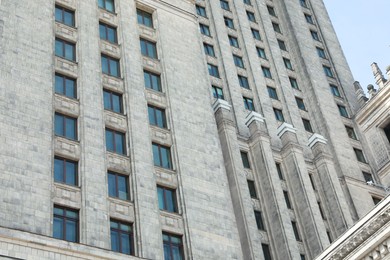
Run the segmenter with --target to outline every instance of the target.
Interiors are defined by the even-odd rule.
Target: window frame
[[[250,197],[254,199],[258,199],[257,191],[255,183],[255,181],[251,180],[247,180],[248,189],[249,191]]]
[[[313,40],[318,41],[319,41],[320,43],[321,39],[317,31],[311,30],[310,31],[311,35]]]
[[[293,89],[299,90],[299,86],[296,78],[290,77],[289,78],[290,84]]]
[[[205,54],[211,57],[215,57],[215,53],[214,46],[210,44],[204,42],[203,45]]]
[[[199,23],[199,26],[201,34],[206,36],[211,37],[211,33],[210,28],[208,25],[201,23]]]
[[[218,66],[217,66],[213,64],[207,63],[208,71],[210,76],[212,76],[216,78],[220,78],[220,76]]]
[[[259,58],[261,58],[267,60],[267,58],[265,50],[266,49],[256,46],[256,50]]]
[[[272,21],[272,26],[274,31],[277,33],[282,34],[282,33],[281,29],[280,24],[273,22]]]
[[[305,104],[302,98],[296,97],[295,98],[297,106],[300,110],[307,111]]]
[[[269,14],[270,15],[274,17],[277,17],[275,10],[275,8],[273,6],[267,5],[267,9]]]
[[[118,44],[117,29],[117,28],[102,22],[99,22],[99,35],[100,39],[114,44]],[[110,40],[109,34],[109,30],[112,30],[113,32],[114,39],[112,40]],[[104,37],[102,37],[101,30],[101,28],[104,28]]]
[[[115,1],[113,0],[99,0],[98,3],[98,7],[109,12],[114,13],[115,13]],[[112,10],[108,9],[107,8],[107,2],[112,2],[112,8],[113,8]],[[100,4],[102,3],[103,5]]]
[[[55,5],[55,21],[68,26],[75,28],[75,11],[67,8],[60,5]],[[72,19],[71,24],[66,23],[65,20],[65,15],[66,13],[70,14]],[[57,11],[58,9],[61,13],[61,19],[57,20]]]
[[[267,91],[270,98],[277,100],[279,100],[276,88],[269,86],[267,86]]]
[[[129,176],[125,175],[112,171],[107,171],[107,178],[108,196],[111,198],[113,198],[125,201],[130,201],[130,193]],[[120,192],[121,192],[119,188],[120,187],[119,178],[120,177],[124,178],[125,190],[126,188],[125,193],[126,197],[125,198],[121,197]],[[114,187],[110,187],[110,183],[109,178],[110,175],[115,177],[115,185]],[[110,194],[110,188],[114,188],[115,192],[115,194],[114,195]]]
[[[107,89],[103,89],[103,101],[104,109],[115,113],[122,114],[124,113],[123,106],[123,95],[120,93],[115,92]],[[113,96],[117,96],[119,101],[118,107],[119,105],[119,111],[116,111],[115,108]],[[109,104],[106,104],[105,100],[107,100],[104,97],[106,92],[109,96]],[[108,105],[110,106],[105,106]]]
[[[198,5],[196,5],[196,9],[197,15],[201,16],[205,18],[207,18],[207,15],[206,8],[202,6]]]
[[[54,84],[54,92],[57,94],[73,99],[77,99],[77,79],[70,77],[64,75],[59,73],[55,73]],[[61,81],[63,82],[58,82],[59,83],[61,84],[62,91],[63,93],[57,91],[57,84],[57,78],[61,78]],[[73,91],[68,91],[67,82],[67,81],[71,81],[74,83],[73,86]],[[68,92],[73,92],[72,95],[68,94]]]
[[[251,11],[246,10],[247,17],[250,22],[257,23],[255,13]]]
[[[80,234],[79,233],[80,229],[79,224],[79,210],[74,209],[54,204],[53,209],[53,232],[52,234],[53,238],[59,239],[71,242],[78,243],[79,243]],[[67,240],[66,237],[68,230],[66,223],[69,223],[69,221],[72,221],[72,223],[75,223],[75,234],[76,236],[74,241],[70,240]],[[61,223],[62,233],[62,237],[59,237],[55,236],[55,229],[54,227],[56,218],[60,219]],[[76,214],[77,217],[75,218],[67,216],[68,211]],[[55,213],[55,209],[59,209],[63,211],[63,214],[61,215]]]
[[[332,70],[331,67],[323,65],[323,69],[326,76],[332,78],[334,78],[334,75]]]
[[[235,27],[233,19],[232,19],[228,17],[224,16],[224,22],[226,26],[227,27],[233,30],[235,30]]]
[[[240,151],[240,154],[243,166],[246,169],[251,169],[251,165],[248,152],[244,151]]]
[[[171,147],[166,146],[158,143],[152,142],[153,159],[154,165],[155,166],[160,167],[166,169],[173,170],[173,165],[172,158]],[[165,150],[167,157],[166,157],[168,165],[164,166],[164,163],[162,159],[163,159],[162,152],[163,148]],[[159,157],[158,159],[160,163],[156,163],[155,152],[156,150],[157,152]],[[156,146],[157,150],[154,149]]]
[[[119,155],[126,156],[127,154],[126,135],[127,134],[113,129],[111,128],[107,128],[106,126],[105,130],[106,146],[106,151],[114,153]],[[113,148],[111,151],[108,147],[108,141],[107,134],[110,133],[112,134],[113,144]],[[123,150],[121,151],[120,151],[117,149],[116,148],[117,145],[116,138],[119,138],[119,136],[122,143]]]
[[[78,165],[78,161],[76,161],[65,158],[58,156],[54,156],[54,160],[53,165],[54,163],[53,172],[53,178],[54,182],[68,185],[77,187],[79,182]],[[67,174],[68,176],[67,165],[69,163],[74,165],[74,170],[72,179],[74,180],[74,183],[69,182],[67,181],[68,179]],[[60,173],[61,177],[61,181],[56,176],[56,161],[62,162],[61,163],[61,167],[62,173]]]
[[[327,57],[324,49],[319,47],[316,47],[317,53],[319,57],[323,59],[327,59]]]
[[[137,16],[137,23],[140,25],[150,28],[154,28],[153,19],[153,13],[150,13],[144,10],[137,8],[136,12]],[[148,22],[146,21],[150,21],[150,25]]]
[[[231,46],[236,48],[240,48],[239,45],[238,38],[234,36],[230,35],[228,35],[230,47]]]
[[[107,55],[101,54],[101,59],[102,73],[106,75],[114,77],[119,78],[121,77],[120,60]],[[116,69],[115,74],[113,69],[111,69],[112,65],[112,62],[116,63],[117,71]],[[104,65],[104,60],[108,61],[107,62],[107,71],[103,71],[105,70],[102,68],[106,67],[102,65]]]
[[[77,141],[78,139],[78,125],[77,123],[78,119],[58,112],[55,112],[54,127],[54,132],[56,136],[59,136],[70,140]],[[72,136],[67,134],[67,120],[72,120],[74,123],[73,135],[75,137],[72,137]],[[62,123],[62,128],[61,133],[58,133],[57,130],[57,118],[58,118],[61,117]]]
[[[173,254],[173,247],[178,248],[180,256],[180,259],[177,260],[184,260],[184,254],[183,237],[178,235],[175,235],[171,233],[166,232],[162,232],[163,236],[163,245],[164,257],[167,252],[170,255],[169,259],[174,259]],[[179,242],[180,241],[179,243],[172,242],[172,238],[176,238]],[[168,242],[166,239],[165,241],[165,236],[168,237]],[[167,249],[170,251],[166,252],[166,250]]]
[[[312,133],[314,132],[310,122],[310,120],[303,118],[302,117],[302,122],[304,126],[305,131]]]
[[[240,68],[245,69],[244,61],[242,57],[237,55],[233,54],[233,58],[235,66]]]
[[[364,151],[358,148],[353,148],[353,149],[355,153],[356,158],[359,162],[363,163],[368,164],[367,160],[363,152]]]
[[[302,240],[299,230],[298,223],[295,221],[291,221],[292,226],[294,234],[296,241],[300,241],[298,242],[302,241]]]
[[[161,108],[153,105],[148,104],[148,112],[149,124],[160,128],[167,129],[167,121],[165,108]],[[157,120],[158,116],[157,115],[157,111],[162,113],[161,114],[162,124],[159,123],[159,120]],[[153,115],[150,114],[150,113],[152,109]],[[150,119],[154,118],[154,120],[152,120]],[[152,118],[151,117],[152,115]]]
[[[290,59],[283,57],[283,61],[286,69],[288,69],[292,71],[294,70]]]
[[[278,45],[280,49],[287,52],[288,51],[287,46],[285,42],[286,41],[280,40],[282,39],[277,39]]]
[[[266,231],[265,227],[264,222],[262,216],[262,212],[258,210],[254,210],[254,213],[257,226],[258,230]]]
[[[158,202],[159,206],[159,210],[160,210],[173,213],[179,213],[178,208],[178,203],[177,198],[176,189],[168,188],[161,185],[157,185]],[[160,201],[159,188],[163,193],[163,201],[161,202],[163,205],[162,209],[160,206]],[[171,198],[167,198],[170,196],[167,196],[167,191],[171,192]],[[170,203],[173,207],[172,211],[168,206]],[[171,200],[170,202],[167,200]]]
[[[76,43],[71,42],[57,37],[55,39],[55,56],[59,57],[72,62],[76,62]],[[66,46],[70,46],[71,48],[71,58],[67,58],[67,50]],[[57,53],[57,43],[61,44],[61,53]]]
[[[263,74],[264,77],[270,79],[272,79],[272,75],[271,70],[269,67],[261,66],[261,67]]]
[[[340,114],[340,116],[347,118],[349,118],[349,114],[346,107],[343,105],[337,104],[338,109]]]
[[[121,253],[129,255],[134,255],[134,234],[133,225],[134,224],[121,221],[114,219],[110,218],[110,229],[111,249],[112,251]],[[128,236],[129,240],[129,244],[130,252],[128,253],[124,252],[122,246],[122,238],[124,234]],[[112,234],[113,232],[117,232],[119,248],[118,250],[114,250],[112,244],[113,240],[112,239]],[[126,226],[130,231],[126,231],[121,227],[122,225]],[[118,227],[119,228],[113,228],[112,225],[117,223]]]
[[[228,1],[224,0],[220,0],[220,5],[223,10],[230,11],[230,6]]]
[[[356,133],[353,127],[352,127],[345,125],[346,130],[348,137],[354,140],[358,140]]]
[[[288,191],[284,190],[283,189],[283,193],[286,205],[288,209],[292,210],[293,208],[289,195]]]
[[[338,86],[334,85],[335,84],[330,84],[330,88],[333,95],[333,96],[341,98],[341,96],[342,98],[341,93],[339,89]]]
[[[260,41],[262,40],[261,36],[260,31],[254,28],[251,28],[252,35],[254,39]]]
[[[250,89],[250,86],[248,78],[245,76],[238,74],[237,77],[238,75],[238,79],[240,87],[247,89]]]
[[[221,99],[225,100],[224,99],[223,89],[220,87],[212,85],[212,89],[213,97],[217,99]],[[217,93],[220,91],[222,93]]]
[[[160,92],[162,92],[161,77],[161,75],[147,70],[143,70],[144,76],[144,82],[145,88]],[[150,87],[145,83],[149,82],[151,86]],[[157,86],[153,86],[155,85],[156,82],[157,84]],[[156,80],[152,80],[154,79],[154,76]],[[145,79],[149,78],[148,79],[148,80]]]
[[[157,43],[146,39],[144,38],[140,38],[140,40],[141,54],[145,57],[158,60],[158,54],[157,47]]]

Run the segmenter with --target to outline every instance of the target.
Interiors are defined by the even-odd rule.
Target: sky
[[[384,74],[386,74],[386,69],[390,64],[390,25],[389,21],[390,11],[390,0],[323,0],[327,8],[330,17],[345,55],[352,72],[355,80],[359,81],[364,90],[367,92],[367,84],[373,84],[377,89],[371,68],[371,63],[376,62]]]

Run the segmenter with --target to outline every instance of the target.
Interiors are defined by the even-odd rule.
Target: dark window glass
[[[251,1],[249,0],[243,0],[244,3],[248,5],[251,5]]]
[[[55,20],[66,25],[74,27],[75,25],[75,12],[73,11],[60,6],[55,5]]]
[[[160,75],[155,74],[151,72],[145,71],[144,70],[144,75],[145,87],[151,89],[161,92],[161,84]]]
[[[306,131],[312,133],[313,133],[313,131],[310,121],[306,119],[302,119],[303,124]]]
[[[389,143],[390,143],[390,124],[386,125],[383,129]]]
[[[367,172],[362,172],[364,178],[366,182],[374,182],[372,175],[373,174],[371,174]]]
[[[326,217],[323,211],[322,206],[320,202],[317,202],[320,212],[322,219],[326,220]]]
[[[222,88],[216,87],[217,86],[212,86],[213,97],[219,99],[224,99],[223,91]]]
[[[53,237],[56,238],[72,242],[79,242],[79,216],[78,211],[69,209],[64,207],[54,206],[53,213]]]
[[[284,64],[287,69],[292,70],[293,70],[292,64],[290,60],[286,58],[283,58]]]
[[[242,57],[235,55],[233,55],[233,59],[236,66],[242,68],[244,68],[244,63]]]
[[[276,17],[276,13],[274,7],[270,6],[267,5],[267,9],[269,14],[272,16]]]
[[[64,40],[56,38],[55,41],[55,55],[62,58],[72,61],[75,61],[76,59],[75,48],[75,44],[73,43],[68,42]]]
[[[264,260],[272,260],[271,254],[270,250],[269,245],[265,244],[260,244],[262,245],[262,249],[264,257]]]
[[[178,236],[163,232],[163,240],[164,256],[164,260],[184,260],[183,247],[182,239],[181,236]]]
[[[121,222],[113,220],[110,220],[110,224],[111,246],[111,250],[117,252],[123,253],[124,254],[133,255],[134,253],[133,229],[131,224]]]
[[[261,211],[256,211],[256,210],[254,211],[257,227],[260,230],[265,230],[265,227],[263,222],[262,215]]]
[[[309,177],[313,190],[316,190],[315,181],[314,183],[313,175],[311,174],[309,174]]]
[[[149,123],[152,125],[157,126],[161,128],[165,128],[167,127],[166,122],[165,110],[154,106],[148,105],[148,107]]]
[[[78,139],[77,138],[77,119],[57,113],[55,113],[55,135],[62,136],[69,139],[74,140]]]
[[[334,77],[333,74],[333,73],[330,67],[326,66],[323,66],[323,69],[326,76],[334,78],[332,77]]]
[[[238,39],[236,37],[229,35],[228,38],[229,36],[229,41],[230,45],[234,47],[239,48],[239,46]]]
[[[287,207],[288,209],[292,209],[292,206],[290,201],[289,196],[287,191],[283,191],[283,193]]]
[[[296,97],[295,97],[298,108],[302,110],[306,111],[306,109],[305,105],[303,101],[303,99]]]
[[[63,95],[70,98],[76,98],[76,80],[72,78],[58,74],[55,74],[55,93]]]
[[[272,23],[272,24],[274,31],[281,34],[282,33],[281,30],[280,25],[276,23]]]
[[[251,28],[252,36],[253,34],[254,39],[261,41],[261,39],[260,32],[257,30],[253,28]]]
[[[333,85],[330,85],[331,91],[333,95],[337,97],[341,97],[341,95],[337,86]]]
[[[152,145],[153,151],[154,165],[157,166],[169,169],[172,169],[171,156],[170,152],[170,148],[168,147],[163,146],[159,144],[153,143]]]
[[[313,39],[317,41],[321,41],[320,40],[318,33],[319,32],[314,31],[310,31]]]
[[[367,162],[363,153],[362,150],[355,148],[354,147],[355,154],[357,158],[358,161],[363,163],[367,163]]]
[[[104,109],[113,111],[114,112],[119,113],[123,113],[122,99],[122,95],[108,90],[103,90],[104,104]]]
[[[345,106],[339,105],[337,105],[341,116],[348,118],[349,118],[349,116]]]
[[[106,147],[107,151],[113,152],[118,154],[125,155],[126,151],[125,146],[125,134],[111,129],[107,129],[107,127],[105,131],[106,143]]]
[[[261,67],[263,72],[264,77],[272,79],[272,75],[270,69],[267,67],[263,67],[263,66]]]
[[[152,14],[139,9],[137,9],[137,18],[138,24],[140,24],[151,28],[153,27],[153,23]]]
[[[241,158],[243,163],[244,168],[248,168],[249,169],[251,168],[250,165],[248,154],[249,153],[245,152],[241,151],[240,154],[241,154]]]
[[[279,48],[284,51],[287,51],[287,48],[285,42],[283,40],[279,40],[278,38],[277,42],[278,41]]]
[[[308,14],[304,14],[305,18],[307,22],[307,23],[314,24],[314,21],[312,16]]]
[[[247,16],[249,21],[256,23],[256,21],[255,14],[253,12],[247,11],[246,10]]]
[[[245,97],[243,97],[243,98],[245,109],[252,111],[255,111],[254,104],[253,105],[253,100],[249,98]]]
[[[277,100],[278,100],[278,97],[276,89],[272,87],[267,86],[267,90],[270,98]]]
[[[280,163],[276,163],[276,166],[278,174],[280,180],[284,180],[283,174]]]
[[[265,50],[263,48],[257,47],[256,46],[257,53],[260,58],[267,59],[266,56]]]
[[[196,5],[196,10],[198,15],[200,16],[207,17],[206,10],[204,7]]]
[[[232,19],[227,17],[224,17],[224,21],[226,26],[232,29],[234,29],[234,24]]]
[[[240,75],[238,75],[238,78],[240,86],[244,88],[248,89],[250,88],[249,83],[247,77]]]
[[[300,0],[300,2],[301,6],[307,8],[306,0]]]
[[[209,75],[213,76],[217,78],[219,78],[220,77],[218,67],[214,65],[210,64],[207,64],[208,68]]]
[[[203,43],[205,53],[210,56],[215,57],[215,53],[214,48],[212,45],[205,43]]]
[[[348,126],[345,126],[347,133],[349,137],[350,138],[356,140],[358,140],[355,132],[353,128]]]
[[[325,60],[326,56],[324,49],[317,47],[316,46],[317,53],[320,58],[324,58]]]
[[[376,205],[381,202],[382,199],[376,197],[372,197],[374,204]]]
[[[104,9],[110,12],[114,12],[115,11],[114,0],[98,0],[98,5],[99,7]]]
[[[250,180],[247,180],[248,187],[251,198],[255,198],[255,199],[257,198],[257,194],[255,186],[255,182]]]
[[[141,51],[142,55],[155,59],[157,59],[157,52],[156,43],[144,39],[140,39],[140,41]]]
[[[221,8],[225,10],[230,11],[230,9],[228,1],[224,0],[220,0],[220,4]]]
[[[171,212],[177,212],[176,193],[174,189],[171,189],[160,186],[157,186],[158,197],[159,209]]]
[[[301,254],[300,255],[300,259],[302,260],[306,260],[305,255]]]
[[[58,157],[54,157],[54,180],[55,182],[64,183],[70,185],[77,186],[78,184],[78,162]]]
[[[301,241],[300,235],[298,229],[297,223],[294,221],[290,222],[292,223],[292,225],[295,237],[297,241]]]
[[[112,172],[108,172],[108,193],[110,197],[118,198],[124,200],[129,200],[129,187],[128,183],[129,181],[127,176],[122,175]]]
[[[329,231],[325,232],[327,233],[327,238],[328,236],[329,243],[332,243],[332,239],[331,235]]]
[[[289,80],[292,88],[297,89],[299,89],[299,87],[296,79],[294,78],[289,77]]]
[[[101,58],[102,72],[105,74],[116,77],[120,77],[120,71],[119,60],[105,55],[102,55]]]
[[[105,24],[100,22],[99,25],[99,29],[100,39],[108,41],[112,43],[117,43],[117,32],[116,28]]]
[[[199,24],[201,33],[204,35],[211,37],[211,35],[210,31],[209,26],[203,24]]]
[[[282,110],[274,108],[273,111],[274,109],[274,113],[276,120],[283,122],[285,121],[284,118]]]

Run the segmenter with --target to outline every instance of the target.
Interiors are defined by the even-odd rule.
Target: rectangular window
[[[316,190],[315,181],[314,183],[313,175],[311,174],[309,174],[309,177],[313,190]]]
[[[334,78],[332,77],[334,77],[333,74],[333,73],[330,67],[326,66],[323,66],[323,69],[326,76]]]
[[[177,207],[176,197],[176,193],[174,189],[171,189],[160,186],[157,186],[158,198],[159,208],[160,210],[164,210],[170,212],[178,212]]]
[[[108,194],[109,196],[114,198],[118,198],[122,200],[128,200],[130,199],[129,194],[129,184],[128,186],[129,181],[128,177],[114,172],[109,171],[108,174]]]
[[[197,15],[207,18],[206,9],[204,7],[197,5],[196,4],[196,9]]]
[[[117,252],[124,253],[122,254],[134,255],[133,229],[131,224],[117,221],[111,219],[110,222],[111,247],[111,250]]]
[[[140,40],[141,52],[142,55],[153,59],[157,59],[157,52],[156,43],[146,40],[141,38]]]
[[[240,75],[238,75],[238,78],[240,86],[241,87],[248,89],[250,89],[248,78],[244,76]]]
[[[212,86],[212,89],[213,97],[217,99],[224,99],[223,91],[222,88],[216,87],[217,86]]]
[[[307,8],[308,7],[306,3],[306,0],[300,0],[300,2],[301,6]]]
[[[239,48],[239,46],[238,39],[235,37],[230,35],[228,36],[230,45],[234,47]]]
[[[298,229],[297,223],[294,221],[291,222],[293,228],[294,234],[297,241],[301,241],[300,235]]]
[[[386,136],[389,143],[390,143],[390,123],[388,124],[384,127],[383,126],[383,131],[385,135]]]
[[[292,70],[293,70],[292,64],[290,60],[286,58],[283,58],[284,64],[287,69]]]
[[[63,183],[68,185],[77,186],[78,184],[78,162],[58,157],[54,157],[54,181],[59,183]]]
[[[356,140],[358,140],[355,132],[353,128],[348,126],[345,126],[347,133],[349,137],[350,138]]]
[[[302,120],[304,127],[307,132],[313,133],[313,131],[310,121],[306,119],[302,118]]]
[[[72,78],[59,74],[55,74],[55,93],[66,96],[67,97],[75,99],[77,97],[76,90],[76,80]]]
[[[227,17],[224,17],[224,21],[226,26],[231,29],[234,29],[234,24],[232,19]]]
[[[99,7],[104,9],[110,12],[114,12],[115,11],[114,0],[98,0],[98,5]]]
[[[326,55],[324,49],[317,47],[316,46],[317,53],[320,58],[326,59]]]
[[[70,61],[74,61],[76,60],[75,45],[76,44],[57,38],[55,40],[55,55],[59,57],[63,58]]]
[[[307,22],[307,23],[314,24],[314,21],[312,16],[308,14],[304,14],[305,18]]]
[[[61,6],[56,5],[55,8],[55,20],[60,23],[73,27],[75,26],[75,12]]]
[[[105,89],[103,91],[104,105],[104,109],[112,111],[118,113],[123,113],[122,96],[122,95]]]
[[[166,260],[184,260],[183,245],[182,238],[181,236],[173,235],[169,233],[163,232],[163,238],[164,258]]]
[[[102,73],[115,77],[120,77],[120,71],[119,60],[105,55],[102,55],[101,58]]]
[[[285,42],[282,40],[278,39],[277,42],[278,40],[278,45],[281,50],[286,51],[287,51],[287,48]]]
[[[276,163],[277,173],[278,171],[278,176],[280,180],[284,180],[283,174],[280,163]]]
[[[329,243],[332,243],[332,239],[331,235],[329,231],[325,232],[327,233],[327,235]]]
[[[253,100],[251,98],[243,97],[243,98],[245,109],[252,111],[255,111],[254,104],[253,105]]]
[[[254,39],[261,41],[261,38],[260,33],[257,29],[251,28],[251,31]]]
[[[346,107],[338,104],[338,106],[337,104],[340,115],[344,117],[349,118],[348,111],[347,113]]]
[[[364,155],[362,150],[355,148],[354,149],[354,150],[356,157],[358,161],[363,163],[367,163],[367,162]]]
[[[154,165],[157,166],[168,169],[172,169],[171,157],[170,148],[156,143],[152,143],[153,156],[154,160]]]
[[[125,134],[111,129],[106,128],[105,132],[106,142],[106,147],[107,151],[113,152],[119,154],[124,155],[126,154],[125,141]]]
[[[55,135],[64,137],[72,140],[76,140],[77,138],[77,119],[75,118],[63,115],[64,114],[55,113]]]
[[[267,78],[272,79],[272,75],[270,69],[267,67],[265,67],[261,66],[261,68],[263,72],[263,76]]]
[[[273,22],[272,24],[274,31],[281,34],[282,33],[281,30],[280,25],[276,23]]]
[[[287,207],[288,209],[292,209],[292,205],[290,201],[289,196],[287,191],[283,191],[283,193]]]
[[[372,175],[373,174],[371,174],[367,172],[362,172],[364,178],[366,182],[374,182]]]
[[[205,43],[203,43],[205,54],[210,56],[215,57],[215,53],[214,48],[212,45]]]
[[[306,109],[305,105],[303,101],[303,99],[296,97],[295,98],[296,102],[299,109],[306,111]]]
[[[381,200],[383,199],[379,198],[372,196],[372,199],[374,203],[374,205],[376,205],[381,202]]]
[[[323,211],[322,207],[321,202],[317,202],[320,212],[321,216],[323,220],[326,220],[326,217]]]
[[[161,128],[166,128],[167,126],[166,122],[165,109],[158,108],[154,106],[150,105],[148,105],[148,109],[149,121],[150,124]]]
[[[267,90],[270,98],[277,100],[278,100],[278,97],[276,89],[272,87],[268,86],[267,85]]]
[[[244,0],[243,2],[248,5],[251,5],[251,0]]]
[[[211,35],[210,31],[209,26],[200,23],[200,25],[199,23],[201,33],[204,35],[211,37]]]
[[[153,90],[161,92],[161,82],[160,75],[156,74],[153,73],[148,71],[144,71],[144,77],[145,87],[149,89],[153,89]]]
[[[255,182],[251,180],[247,180],[248,187],[251,198],[253,198],[257,199],[257,194],[255,186]]]
[[[207,63],[209,75],[214,76],[212,77],[220,78],[218,67],[214,65],[208,63],[208,65]]]
[[[71,242],[79,242],[79,215],[77,210],[74,210],[63,207],[58,206],[54,206],[53,213],[53,237],[59,239],[65,240]]]
[[[332,94],[337,97],[341,97],[341,95],[337,86],[331,84],[330,87]]]
[[[100,22],[99,25],[99,29],[100,39],[105,40],[112,43],[117,43],[117,32],[116,28]]]
[[[235,55],[233,55],[233,59],[236,66],[242,68],[244,68],[244,63],[242,57]]]
[[[272,260],[270,249],[268,244],[261,244],[264,257],[264,260]]]
[[[255,14],[253,12],[247,11],[246,12],[247,16],[249,21],[252,22],[256,23],[256,21]]]
[[[259,230],[263,230],[264,232],[265,228],[263,221],[262,216],[262,215],[261,211],[259,211],[255,210],[254,213],[256,221],[257,227]]]
[[[269,14],[272,16],[277,17],[274,7],[267,5],[267,9]]]
[[[276,120],[277,120],[281,122],[285,122],[282,110],[274,108],[273,111],[274,109],[274,113]]]
[[[228,1],[224,0],[220,0],[220,4],[221,8],[225,10],[230,11],[230,9]]]
[[[242,161],[244,168],[250,169],[251,167],[250,168],[250,163],[249,159],[248,154],[247,152],[242,151],[240,152]]]
[[[257,53],[260,58],[267,59],[266,56],[265,50],[263,48],[257,47],[256,46]]]
[[[139,9],[137,9],[137,18],[138,24],[144,25],[144,26],[148,27],[153,28],[153,23],[152,14]]]
[[[301,254],[300,255],[300,259],[302,260],[306,260],[305,255]]]
[[[321,41],[320,40],[318,32],[314,31],[311,30],[310,32],[313,39],[317,41]]]

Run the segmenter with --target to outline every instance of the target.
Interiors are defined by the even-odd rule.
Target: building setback
[[[0,0],[0,237],[0,259],[202,259],[313,259],[368,212],[386,195],[382,187],[388,186],[389,174],[377,165],[375,148],[357,127],[354,116],[365,103],[355,91],[353,78],[334,31],[322,0],[170,0],[78,0],[29,1]],[[388,139],[382,139],[386,159],[379,165],[389,165],[390,144]],[[370,181],[379,185],[366,185]]]

